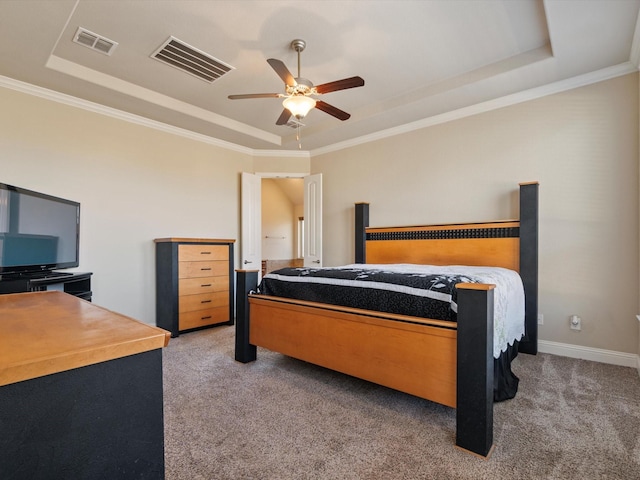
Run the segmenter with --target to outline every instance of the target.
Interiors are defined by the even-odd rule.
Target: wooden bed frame
[[[258,280],[258,270],[237,270],[236,341],[235,359],[244,363],[256,360],[256,346],[261,347],[452,407],[456,409],[456,446],[487,458],[493,449],[493,284],[458,284],[458,322],[425,319],[254,294]],[[501,266],[519,271],[525,288],[525,337],[519,344],[519,352],[537,354],[538,210],[538,182],[520,184],[520,220],[412,227],[368,228],[368,203],[356,204],[355,262],[377,264],[403,263]]]

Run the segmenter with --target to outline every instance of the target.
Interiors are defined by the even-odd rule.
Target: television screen
[[[79,233],[80,203],[0,183],[0,274],[42,272],[54,269],[77,267],[79,263]]]

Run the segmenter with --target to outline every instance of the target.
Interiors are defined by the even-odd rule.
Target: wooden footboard
[[[452,407],[456,407],[456,322],[439,322],[444,326],[433,326],[427,321],[419,323],[413,317],[385,316],[354,309],[340,309],[322,304],[298,301],[260,295],[252,295],[249,300],[251,313],[249,342],[296,358],[440,403]]]
[[[456,408],[456,446],[485,457],[490,453],[493,442],[493,285],[458,284],[458,322],[452,322],[397,315],[268,296],[249,294],[257,285],[257,271],[238,270],[236,337],[236,360],[244,363],[256,360],[258,346],[445,405]]]

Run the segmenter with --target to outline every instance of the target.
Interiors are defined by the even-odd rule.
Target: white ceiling
[[[317,1],[251,0],[0,0],[0,85],[17,89],[168,129],[255,153],[292,154],[299,151],[295,128],[274,125],[282,110],[281,99],[228,100],[230,93],[283,93],[283,83],[265,59],[280,58],[297,77],[297,54],[289,47],[292,39],[303,38],[308,44],[301,56],[301,75],[316,85],[357,75],[365,79],[365,86],[321,95],[322,100],[353,115],[344,122],[314,108],[302,123],[302,151],[313,154],[444,121],[628,73],[638,69],[638,18],[640,0],[331,0]],[[210,84],[150,57],[171,35],[235,68]],[[118,43],[111,56],[98,53],[72,41],[79,26]]]

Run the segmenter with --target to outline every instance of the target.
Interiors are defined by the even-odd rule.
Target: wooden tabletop
[[[0,386],[148,351],[164,347],[169,343],[170,332],[113,312],[68,294],[56,291],[0,295]]]

